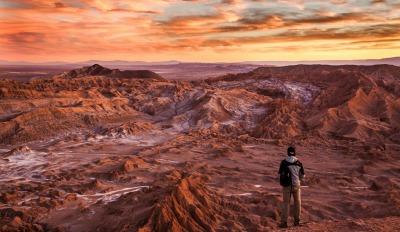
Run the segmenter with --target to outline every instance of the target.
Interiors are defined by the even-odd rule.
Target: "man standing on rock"
[[[294,226],[300,226],[301,206],[301,192],[300,188],[301,184],[300,182],[305,176],[304,169],[302,163],[295,157],[296,155],[295,149],[292,146],[287,149],[288,156],[283,160],[281,162],[279,170],[280,179],[280,183],[283,188],[283,201],[281,221],[280,228],[287,228],[287,222],[289,213],[291,196],[293,195],[294,201]]]

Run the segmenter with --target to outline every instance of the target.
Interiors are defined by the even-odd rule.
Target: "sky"
[[[172,60],[210,62],[253,61],[286,61],[295,60],[368,59],[400,56],[400,0],[206,0],[82,0],[0,0],[0,60],[37,62],[60,61],[74,62],[88,60],[124,60],[159,61]]]

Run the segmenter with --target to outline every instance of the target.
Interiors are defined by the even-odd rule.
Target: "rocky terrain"
[[[306,178],[302,191],[303,199],[302,227],[290,227],[288,231],[400,231],[400,109],[400,67],[389,65],[357,66],[300,65],[280,67],[261,67],[246,73],[230,74],[204,80],[168,80],[150,70],[124,71],[93,65],[46,78],[22,82],[7,79],[0,82],[0,231],[259,231],[275,231],[280,219],[281,189],[276,172],[288,145],[296,146],[299,158],[305,166]]]

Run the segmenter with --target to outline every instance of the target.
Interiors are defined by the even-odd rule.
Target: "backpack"
[[[288,186],[292,185],[291,174],[290,169],[289,171],[289,166],[294,165],[299,165],[297,161],[293,163],[290,163],[286,161],[282,161],[284,162],[284,167],[283,171],[280,175],[280,185],[284,187],[288,187]]]

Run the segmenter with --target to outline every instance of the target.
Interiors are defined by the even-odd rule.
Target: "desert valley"
[[[273,231],[278,229],[282,199],[278,176],[279,162],[285,158],[287,146],[295,146],[305,168],[306,178],[302,188],[303,226],[293,227],[288,231],[400,231],[400,67],[392,65],[359,66],[355,65],[297,65],[277,67],[260,66],[234,74],[223,74],[210,78],[191,79],[185,78],[168,78],[149,70],[123,71],[95,64],[27,81],[14,80],[7,78],[0,81],[0,231]]]
[[[0,232],[267,232],[271,231],[326,232],[400,232],[400,0],[77,0],[0,0]]]

